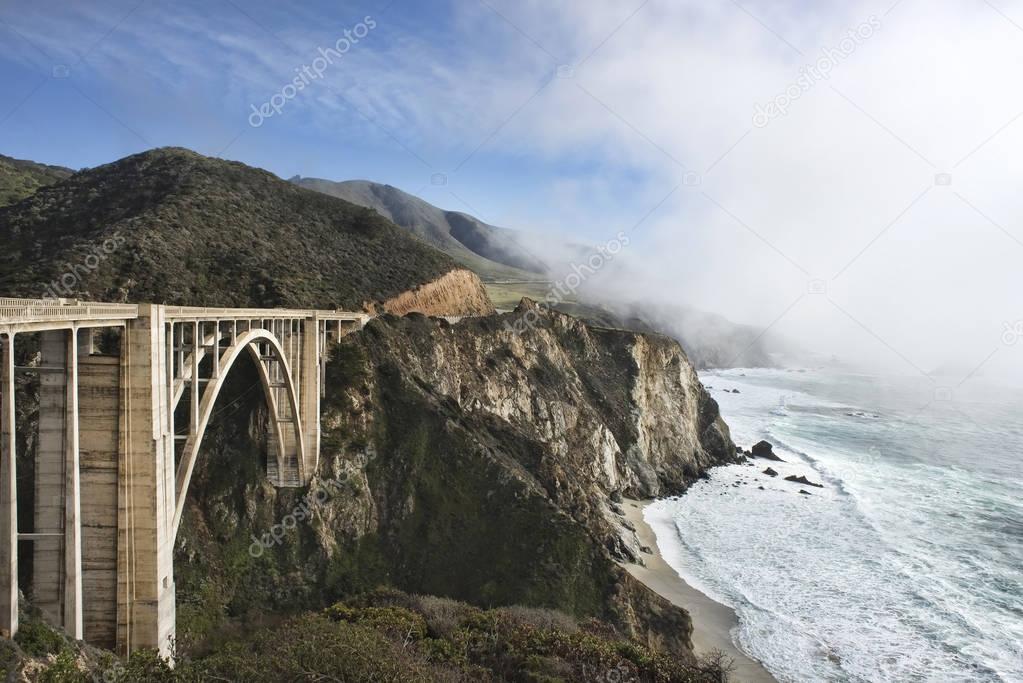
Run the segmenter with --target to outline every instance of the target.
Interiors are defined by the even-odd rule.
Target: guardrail
[[[97,302],[86,302],[69,299],[25,299],[0,297],[0,323],[24,323],[54,321],[97,320],[123,320],[139,318],[139,306],[134,304],[116,304]],[[301,319],[316,318],[324,320],[360,321],[364,323],[370,316],[365,313],[334,310],[241,308],[177,306],[164,306],[166,319],[190,320],[199,319]]]
[[[0,298],[0,322],[26,322],[64,320],[131,319],[138,318],[138,306],[131,304],[115,304],[96,302],[82,302],[74,300]]]
[[[371,317],[366,313],[334,310],[302,309],[250,308],[196,307],[186,306],[165,306],[165,316],[168,319],[244,319],[301,319],[314,318],[336,320],[364,320]]]

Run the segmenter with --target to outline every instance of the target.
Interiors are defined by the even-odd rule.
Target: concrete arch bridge
[[[0,299],[0,634],[11,638],[18,630],[19,552],[31,554],[31,572],[24,590],[47,619],[74,637],[127,654],[139,648],[156,648],[168,655],[175,630],[175,588],[172,555],[190,480],[203,437],[226,377],[238,359],[246,355],[255,362],[272,424],[266,471],[276,487],[306,486],[317,467],[320,444],[319,412],[328,343],[366,323],[366,314],[344,311],[181,307],[150,304],[126,305],[57,300]],[[32,473],[19,477],[16,467],[18,378],[23,373],[38,376],[40,416]],[[16,365],[18,343],[35,344],[39,352],[24,366]],[[98,352],[100,335],[112,327],[115,351]]]

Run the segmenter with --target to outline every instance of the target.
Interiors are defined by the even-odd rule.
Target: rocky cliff
[[[520,604],[555,608],[580,617],[599,617],[647,646],[691,658],[689,617],[633,580],[617,562],[640,558],[635,537],[614,501],[619,494],[641,497],[681,491],[706,468],[735,458],[727,429],[680,347],[668,338],[588,327],[574,318],[524,305],[514,313],[449,323],[419,315],[381,317],[337,346],[328,369],[321,465],[311,493],[272,489],[260,474],[259,457],[265,422],[256,400],[208,434],[177,551],[183,638],[202,637],[210,616],[317,605],[381,584],[488,605]],[[304,506],[308,520],[274,536],[283,519]],[[244,399],[249,379],[239,372],[225,400]]]

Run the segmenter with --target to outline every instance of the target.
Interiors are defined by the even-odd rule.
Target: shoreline
[[[643,517],[645,509],[651,502],[624,498],[622,504],[627,520],[635,526],[637,536],[641,545],[649,547],[654,554],[644,556],[645,566],[634,564],[623,565],[631,575],[656,593],[673,604],[684,609],[690,614],[693,625],[692,641],[694,650],[698,656],[718,649],[734,662],[730,678],[737,683],[777,683],[776,679],[756,660],[742,652],[732,641],[731,629],[738,624],[737,616],[731,608],[715,601],[691,586],[665,561],[657,544],[656,534]]]

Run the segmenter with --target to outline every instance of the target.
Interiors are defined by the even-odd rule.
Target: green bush
[[[557,611],[516,607],[485,610],[452,600],[427,596],[415,596],[387,588],[377,589],[318,612],[295,616],[247,635],[238,634],[209,654],[192,658],[180,656],[173,669],[153,651],[137,652],[128,662],[112,661],[92,665],[90,674],[103,680],[105,675],[118,683],[190,683],[209,680],[243,681],[257,683],[316,680],[333,681],[485,681],[589,683],[594,680],[651,683],[721,683],[728,678],[723,656],[717,655],[695,663],[657,653],[637,643],[617,637],[608,625],[580,622]],[[88,680],[69,651],[63,651],[38,680],[64,683]]]
[[[38,619],[32,619],[21,624],[15,638],[15,640],[28,656],[39,657],[60,652],[64,647],[66,642],[64,637],[56,630]]]

